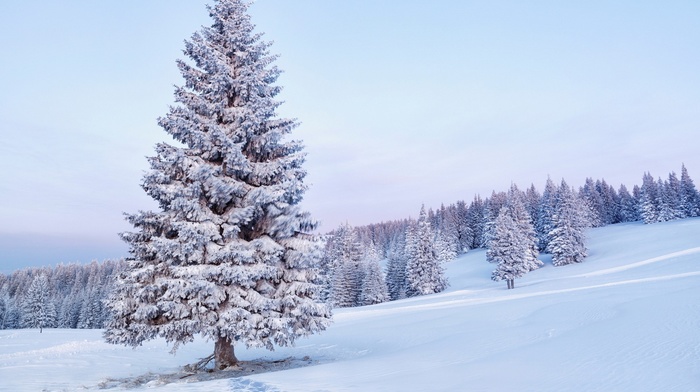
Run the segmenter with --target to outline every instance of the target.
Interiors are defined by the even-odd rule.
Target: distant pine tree
[[[10,300],[8,291],[6,285],[2,285],[0,288],[0,330],[5,329],[6,321],[8,317],[10,305]]]
[[[668,221],[673,220],[675,215],[673,209],[673,203],[672,199],[671,192],[669,192],[668,181],[665,182],[659,177],[656,182],[657,186],[656,187],[658,193],[658,197],[657,201],[658,205],[658,213],[657,222],[664,222]]]
[[[484,203],[483,226],[482,242],[481,247],[488,248],[494,229],[495,220],[497,217],[502,207],[506,206],[508,199],[507,193],[503,192],[497,192],[493,191],[491,197],[486,199]]]
[[[619,216],[620,222],[631,222],[639,220],[639,216],[637,203],[635,199],[629,192],[626,186],[623,183],[618,190],[619,202]]]
[[[5,302],[5,313],[3,323],[3,329],[18,329],[22,327],[21,322],[21,311],[19,307],[13,299],[8,298]]]
[[[443,291],[448,285],[441,262],[438,259],[435,248],[433,236],[433,232],[424,207],[422,207],[415,229],[411,236],[407,236],[407,249],[406,253],[407,261],[407,267],[406,274],[408,286],[407,291],[407,296],[415,296],[436,293]]]
[[[589,225],[587,218],[587,207],[584,205],[585,201],[579,200],[574,192],[563,179],[558,191],[555,215],[553,220],[554,226],[550,234],[551,239],[547,249],[548,253],[552,254],[552,261],[555,266],[560,266],[573,263],[581,263],[587,255],[585,230]]]
[[[334,307],[350,307],[359,306],[364,272],[361,265],[362,253],[359,240],[355,229],[346,223],[335,232],[333,240],[334,246],[331,254],[333,258],[332,265],[332,273],[331,302]]]
[[[50,288],[47,276],[42,274],[34,278],[27,292],[23,306],[22,320],[24,328],[39,328],[41,332],[45,328],[55,327],[56,320],[57,316],[54,304],[50,301],[49,292]]]
[[[695,217],[700,216],[700,196],[684,164],[682,166],[680,184],[680,206],[685,217]]]
[[[459,253],[465,253],[472,248],[474,241],[474,233],[469,224],[469,209],[464,201],[458,201],[455,206],[455,215],[458,237],[458,249]]]
[[[519,191],[515,185],[512,185],[508,195],[508,200],[506,206],[508,212],[515,223],[521,235],[522,246],[526,249],[524,256],[523,262],[526,268],[530,271],[540,268],[543,264],[538,258],[539,252],[537,242],[537,237],[530,214],[527,211],[523,202],[524,194]]]
[[[458,228],[458,218],[456,215],[456,210],[452,205],[448,208],[443,205],[439,211],[439,226],[434,226],[436,243],[441,242],[439,251],[443,261],[453,260],[457,255],[463,251],[460,241],[460,234]]]
[[[371,305],[389,301],[389,296],[386,283],[377,259],[368,259],[363,263],[364,271],[364,278],[362,282],[360,305]]]
[[[677,219],[681,219],[685,217],[684,211],[682,205],[682,195],[681,184],[675,172],[671,172],[669,175],[668,180],[663,183],[664,185],[662,191],[662,212],[663,220],[668,221]]]
[[[523,202],[528,213],[531,219],[532,224],[535,226],[539,218],[540,208],[539,208],[542,197],[537,190],[533,183],[526,191],[525,196]]]
[[[391,243],[388,254],[386,282],[389,296],[391,300],[398,300],[406,297],[407,282],[406,275],[406,258],[405,254],[406,242],[406,233],[399,233]]]
[[[485,222],[486,222],[484,201],[477,195],[476,195],[470,204],[468,209],[467,220],[468,227],[471,229],[472,235],[472,241],[470,248],[474,249],[482,247],[485,243]]]
[[[538,218],[535,224],[538,242],[538,249],[541,251],[545,251],[551,239],[549,235],[553,227],[553,217],[555,213],[555,209],[557,194],[557,188],[553,181],[548,176],[539,206]]]
[[[487,261],[497,264],[496,268],[492,273],[492,280],[497,281],[506,280],[508,289],[513,289],[515,279],[520,278],[530,270],[525,261],[529,257],[530,245],[514,220],[506,207],[503,207],[494,221],[492,236],[486,254]]]
[[[661,221],[661,205],[660,191],[657,183],[651,175],[650,173],[644,173],[642,185],[640,189],[640,201],[639,205],[641,217],[645,224],[649,224],[659,222]]]
[[[442,232],[439,232],[435,238],[434,243],[437,257],[440,262],[447,262],[453,260],[457,257],[457,251],[455,245],[457,245],[457,242],[452,242],[453,237],[446,235]]]
[[[636,214],[637,219],[635,220],[641,221],[643,220],[642,213],[642,204],[643,200],[642,191],[640,186],[635,184],[632,189],[632,196],[635,202]]]
[[[103,317],[103,307],[101,298],[98,294],[96,288],[95,288],[85,293],[83,300],[83,305],[78,319],[77,328],[84,329],[102,328],[104,320]]]
[[[580,189],[579,196],[583,201],[585,206],[587,206],[588,214],[588,220],[592,227],[600,227],[606,224],[605,220],[605,207],[601,196],[595,183],[592,178],[587,178],[584,186]]]
[[[620,222],[618,204],[619,206],[619,198],[616,191],[612,186],[608,185],[604,178],[601,180],[596,181],[596,189],[601,198],[602,206],[602,211],[601,216],[604,225],[614,224]]]
[[[354,260],[350,259],[342,261],[336,266],[333,277],[333,286],[331,298],[332,305],[339,308],[361,306],[362,282],[364,278],[362,266],[359,260]]]

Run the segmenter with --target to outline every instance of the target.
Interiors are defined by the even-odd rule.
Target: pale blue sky
[[[272,51],[281,55],[277,65],[285,71],[278,83],[284,87],[281,115],[300,118],[302,125],[294,134],[307,144],[310,189],[303,204],[329,230],[344,220],[356,225],[415,216],[423,202],[430,207],[506,189],[512,181],[524,188],[533,182],[540,190],[548,175],[580,186],[586,177],[603,178],[615,186],[639,184],[644,170],[661,177],[685,163],[696,182],[700,180],[698,145],[700,125],[700,1],[565,1],[259,0],[251,9],[254,22],[274,43]],[[182,56],[183,41],[203,24],[209,24],[204,0],[9,1],[0,6],[0,134],[0,273],[24,265],[41,265],[124,256],[127,250],[115,233],[130,229],[120,214],[156,206],[138,186],[155,143],[169,138],[155,123],[172,102],[173,85],[182,83],[174,61]]]

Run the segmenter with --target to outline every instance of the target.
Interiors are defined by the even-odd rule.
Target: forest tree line
[[[0,274],[0,329],[39,328],[60,328],[85,329],[102,328],[107,319],[108,314],[103,302],[111,290],[114,277],[125,265],[123,260],[108,260],[101,262],[94,261],[88,264],[60,264],[54,267],[28,268],[15,271],[11,274]]]
[[[641,186],[636,185],[630,190],[624,184],[616,188],[602,180],[586,179],[584,185],[575,190],[563,180],[557,185],[549,177],[542,193],[533,185],[523,191],[513,184],[508,191],[495,192],[485,199],[478,195],[469,203],[462,200],[446,206],[421,212],[418,220],[410,218],[355,227],[344,225],[329,234],[324,265],[328,272],[325,295],[336,307],[364,305],[416,295],[416,291],[410,289],[411,282],[419,278],[412,275],[416,271],[424,272],[411,267],[416,258],[412,253],[416,242],[416,229],[424,218],[430,228],[430,238],[432,257],[440,264],[472,249],[487,248],[487,260],[498,265],[492,276],[493,280],[510,280],[540,266],[537,256],[540,252],[552,254],[553,264],[557,266],[583,261],[586,255],[584,229],[618,223],[642,221],[647,224],[700,216],[700,196],[686,168],[682,164],[680,177],[673,171],[665,178],[655,178],[649,173],[644,173]],[[379,277],[374,264],[385,259],[384,285],[379,284]],[[513,249],[504,238],[509,235],[517,236],[516,242],[522,243],[521,249]],[[517,258],[521,264],[516,266],[500,264],[509,257]],[[436,282],[437,287],[445,287],[447,282]],[[436,281],[443,279],[438,272],[435,276]],[[374,294],[386,291],[386,297]]]

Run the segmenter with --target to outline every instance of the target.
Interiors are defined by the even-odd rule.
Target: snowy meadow
[[[237,354],[243,363],[238,371],[190,375],[181,368],[211,353],[211,343],[199,340],[181,347],[174,356],[169,354],[170,346],[157,339],[135,349],[107,344],[101,339],[102,330],[6,330],[0,331],[0,391],[66,391],[112,389],[152,389],[168,391],[530,391],[700,391],[700,302],[700,217],[650,225],[624,223],[589,230],[589,256],[583,263],[555,268],[543,254],[545,266],[518,279],[514,291],[489,279],[494,266],[485,261],[485,250],[474,250],[445,265],[450,287],[442,293],[362,307],[335,310],[334,323],[327,331],[299,341],[294,348],[281,348],[274,351],[237,349]]]

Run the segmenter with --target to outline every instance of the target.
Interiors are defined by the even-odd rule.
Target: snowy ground
[[[298,347],[271,351],[238,349],[238,358],[248,361],[263,358],[263,362],[249,362],[242,371],[225,374],[226,379],[212,379],[214,375],[188,376],[178,368],[210,353],[214,344],[201,341],[182,347],[174,357],[163,342],[151,342],[135,350],[102,343],[99,331],[71,330],[20,330],[0,331],[0,391],[63,391],[131,388],[176,391],[621,391],[700,391],[700,218],[651,225],[621,224],[590,231],[590,256],[583,264],[555,268],[550,264],[516,281],[516,290],[505,290],[505,284],[489,281],[492,266],[485,262],[484,251],[474,251],[446,266],[452,287],[444,293],[362,308],[335,311],[335,323],[324,333],[299,342]]]

